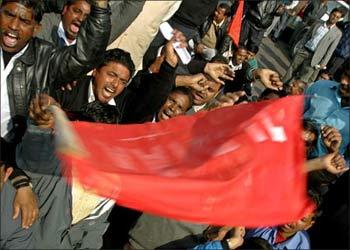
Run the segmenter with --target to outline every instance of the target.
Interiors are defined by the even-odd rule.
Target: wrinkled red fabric
[[[239,105],[196,114],[191,116],[183,116],[162,122],[131,125],[113,125],[79,122],[73,123],[75,129],[89,155],[83,158],[72,155],[60,155],[69,171],[74,171],[75,175],[83,185],[100,195],[112,198],[120,205],[157,215],[180,220],[219,225],[240,225],[254,227],[280,224],[297,220],[306,214],[313,207],[306,194],[306,176],[303,170],[305,158],[304,144],[301,137],[302,97],[289,97],[272,101]]]
[[[233,18],[229,27],[228,34],[231,38],[235,44],[238,47],[240,35],[242,22],[243,17],[244,1],[245,0],[239,0],[238,6],[234,17]]]

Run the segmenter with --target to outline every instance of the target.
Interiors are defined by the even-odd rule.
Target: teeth
[[[13,34],[9,33],[7,33],[7,37],[8,36],[12,38],[17,38],[17,36]]]
[[[108,87],[106,87],[106,90],[109,92],[114,93],[114,90]]]

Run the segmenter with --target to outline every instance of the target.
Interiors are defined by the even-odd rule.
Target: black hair
[[[219,63],[228,64],[229,62],[227,58],[220,54],[218,54],[212,58],[210,62],[212,63],[216,62],[214,63]]]
[[[326,74],[330,76],[329,77],[331,80],[333,78],[333,74],[332,74],[326,69],[321,69],[319,72],[318,76],[319,78],[322,74]]]
[[[248,42],[246,49],[251,52],[255,54],[258,52],[259,48],[258,46],[254,45],[250,42]]]
[[[103,62],[96,68],[100,68],[104,66],[108,63],[110,62],[114,62],[119,63],[125,66],[130,72],[130,77],[132,77],[135,71],[135,66],[131,58],[131,57],[130,53],[125,51],[121,49],[115,48],[117,49],[113,49],[105,51]]]
[[[321,207],[323,200],[322,195],[320,193],[310,189],[307,192],[308,197],[313,201],[316,207],[315,212],[314,210],[314,215],[312,219],[314,221],[319,217],[322,215],[323,211],[322,212]]]
[[[329,13],[331,14],[335,12],[340,12],[343,18],[346,14],[347,12],[348,11],[344,8],[343,8],[339,7],[341,8],[337,8],[331,9],[333,10]]]
[[[273,94],[274,94],[281,98],[286,96],[286,93],[283,91],[270,89],[268,88],[267,88],[261,93],[259,98],[261,99],[268,96],[268,95]]]
[[[316,146],[317,142],[318,135],[319,135],[317,123],[314,121],[310,119],[303,119],[303,129],[312,133],[315,134],[315,138],[317,138],[311,143],[313,144],[309,145],[312,149],[313,148]]]
[[[89,103],[85,105],[77,112],[68,112],[67,115],[70,120],[74,121],[79,120],[77,121],[82,121],[95,122],[111,124],[117,124],[119,121],[119,112],[116,106],[110,105],[108,104],[104,104],[96,100],[96,101]]]
[[[31,8],[33,10],[34,16],[35,21],[39,23],[41,22],[44,11],[43,1],[39,0],[3,0],[1,4],[1,7],[5,6],[6,4],[14,2],[23,5],[27,8]]]
[[[341,76],[345,76],[349,78],[350,78],[350,68],[348,68],[346,69],[341,72]]]
[[[318,137],[318,128],[317,124],[314,120],[308,119],[303,119],[303,126],[304,130],[311,131],[309,132],[315,133],[316,137]]]
[[[271,250],[273,249],[269,242],[266,240],[262,238],[256,237],[252,237],[250,238],[244,239],[244,241],[241,247],[238,248],[241,249],[256,249]]]
[[[65,6],[69,6],[74,4],[79,1],[84,1],[91,5],[91,1],[87,0],[67,0],[65,4]]]
[[[230,15],[231,8],[228,4],[224,3],[222,3],[218,5],[218,9],[219,8],[225,9],[225,15],[228,16]]]
[[[187,111],[192,107],[193,103],[193,97],[191,93],[191,90],[189,88],[182,86],[180,86],[175,88],[170,92],[172,93],[176,92],[185,95],[189,98],[190,106],[186,111]]]

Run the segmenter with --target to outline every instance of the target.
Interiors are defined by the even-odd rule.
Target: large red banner
[[[81,157],[65,155],[63,158],[69,171],[73,170],[74,174],[84,186],[103,196],[115,199],[120,205],[144,211],[149,213],[181,220],[203,223],[225,225],[263,226],[280,224],[299,219],[312,207],[306,195],[306,177],[303,170],[305,158],[304,144],[301,138],[302,97],[289,97],[273,101],[240,105],[207,112],[201,112],[191,116],[184,116],[157,123],[150,123],[135,125],[113,125],[79,122],[72,123],[87,153],[87,157]]]

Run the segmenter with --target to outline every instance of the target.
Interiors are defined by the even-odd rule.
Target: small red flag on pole
[[[238,0],[238,5],[236,13],[231,22],[228,33],[231,38],[237,47],[238,47],[239,40],[240,36],[242,21],[243,16],[244,0]]]

